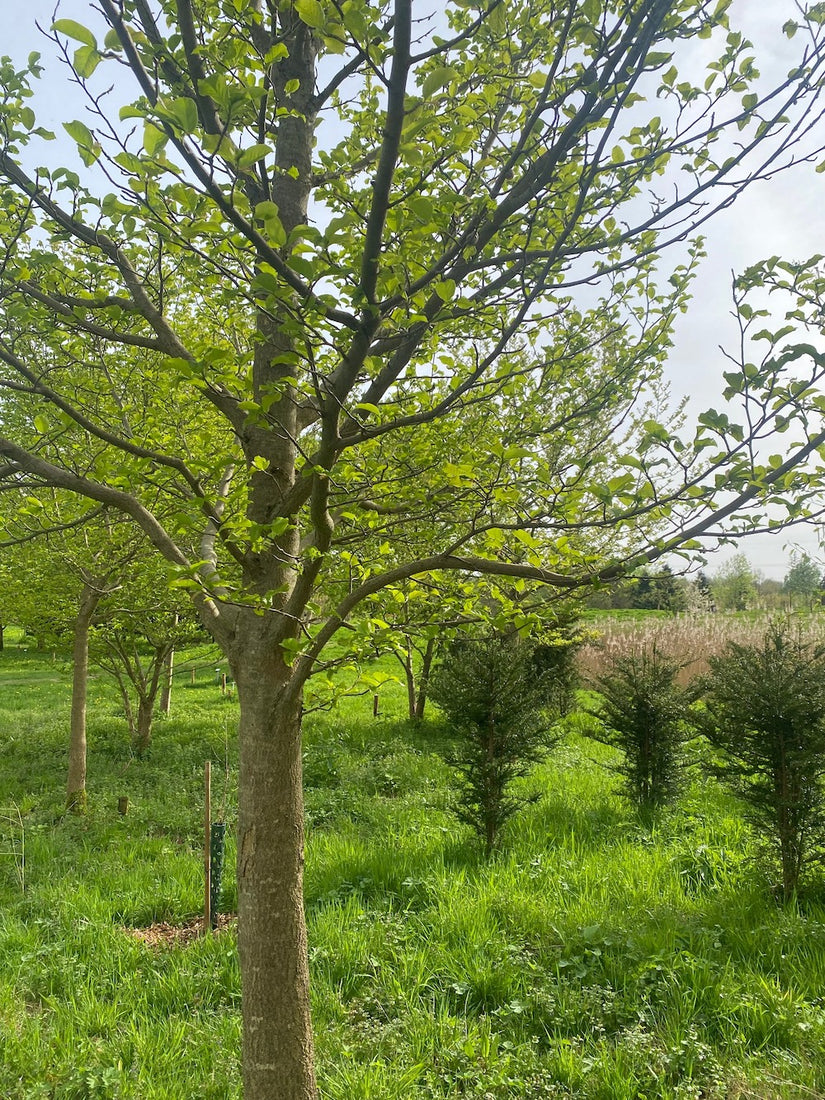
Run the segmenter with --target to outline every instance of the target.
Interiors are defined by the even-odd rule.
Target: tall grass
[[[825,1094],[825,898],[814,891],[803,906],[778,907],[752,862],[753,846],[734,798],[695,777],[684,799],[650,831],[621,803],[607,768],[612,750],[571,734],[522,784],[541,797],[504,829],[502,852],[490,862],[450,812],[449,774],[440,754],[446,734],[436,718],[413,728],[402,719],[406,701],[400,688],[386,684],[377,720],[367,696],[307,722],[305,756],[308,839],[306,894],[320,1082],[324,1100],[429,1100],[575,1097],[590,1100],[707,1097],[799,1097]],[[59,662],[0,654],[0,806],[19,805],[26,842],[26,890],[22,893],[11,863],[0,858],[0,1096],[11,1099],[230,1100],[239,1097],[239,974],[232,930],[182,946],[151,947],[129,933],[152,922],[183,923],[196,917],[201,904],[200,835],[203,760],[209,755],[218,774],[228,750],[230,772],[226,801],[232,859],[236,702],[223,698],[206,669],[195,687],[180,686],[147,760],[134,760],[115,696],[104,679],[93,681],[90,729],[90,812],[84,821],[62,815],[62,789],[68,702],[67,671]],[[116,813],[119,795],[131,798],[128,816]],[[223,896],[227,909],[235,904],[231,880]]]
[[[615,660],[642,649],[649,651],[655,646],[658,652],[676,660],[683,666],[679,679],[683,685],[709,670],[708,657],[719,655],[729,640],[744,645],[761,645],[770,624],[777,617],[764,612],[740,613],[719,613],[666,615],[662,614],[627,617],[607,615],[591,619],[589,624],[595,637],[579,653],[579,667],[586,680],[593,681],[612,671]],[[794,628],[805,639],[825,641],[825,616],[814,614],[797,614],[790,617]]]

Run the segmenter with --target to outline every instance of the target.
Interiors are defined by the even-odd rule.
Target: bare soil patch
[[[175,925],[162,921],[143,928],[125,928],[127,934],[154,949],[186,946],[203,936],[203,917],[196,917],[182,924]],[[237,919],[234,914],[219,914],[216,933],[222,933],[236,925]]]

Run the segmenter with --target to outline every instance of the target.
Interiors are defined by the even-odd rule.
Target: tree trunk
[[[73,652],[73,677],[67,785],[67,808],[73,813],[84,813],[86,806],[86,758],[87,754],[86,721],[90,625],[101,594],[86,583],[82,591],[77,616],[75,622]]]
[[[267,625],[246,621],[247,644],[236,650],[232,662],[241,707],[238,854],[238,916],[240,964],[242,976],[244,1100],[317,1100],[317,1090],[314,1075],[306,931],[303,903],[303,812],[301,762],[301,693],[286,691],[291,672],[283,663],[279,647],[268,642]]]
[[[161,712],[168,717],[171,711],[171,703],[174,668],[174,649],[170,649],[164,665],[163,674],[163,683],[160,704]]]
[[[436,647],[436,638],[429,638],[427,643],[423,658],[415,709],[414,717],[418,722],[423,719],[428,693],[429,680]]]
[[[4,628],[5,630],[4,624],[0,623],[0,652],[4,651]]]
[[[411,642],[407,639],[404,659],[402,662],[405,674],[407,690],[408,708],[408,715],[411,720],[416,719],[416,696],[414,672],[413,657],[413,648]]]
[[[151,747],[154,698],[141,695],[138,700],[137,719],[133,734],[133,746],[139,757]]]

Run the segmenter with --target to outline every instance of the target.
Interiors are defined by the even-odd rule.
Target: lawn
[[[571,730],[562,745],[524,781],[536,800],[507,828],[501,853],[490,863],[451,814],[445,731],[434,717],[416,729],[405,721],[401,686],[384,684],[377,719],[368,694],[307,718],[305,764],[308,839],[306,893],[320,1085],[324,1100],[575,1097],[590,1100],[653,1098],[809,1098],[825,1091],[825,892],[815,880],[805,900],[783,908],[775,900],[735,801],[697,773],[681,804],[646,830],[617,796],[606,750]],[[212,759],[214,804],[229,821],[229,870],[222,906],[232,912],[237,701],[221,695],[210,652],[189,655],[199,669],[194,686],[181,658],[170,718],[156,721],[154,746],[146,759],[133,758],[117,694],[102,675],[90,684],[89,813],[82,819],[62,814],[70,671],[64,660],[8,646],[0,655],[0,1092],[7,1099],[227,1100],[239,1096],[239,976],[232,924],[215,936],[175,942],[169,929],[146,943],[140,931],[159,922],[176,929],[196,919],[202,903],[203,765]],[[131,801],[126,817],[117,812],[122,795]]]

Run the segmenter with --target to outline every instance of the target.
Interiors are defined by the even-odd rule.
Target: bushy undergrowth
[[[413,727],[402,719],[407,700],[387,686],[376,720],[365,697],[308,720],[305,753],[308,829],[306,892],[320,1080],[323,1100],[534,1100],[546,1097],[609,1100],[811,1096],[825,1092],[825,905],[812,890],[803,906],[778,907],[752,868],[753,848],[737,801],[714,782],[695,782],[652,831],[641,828],[616,795],[604,765],[615,760],[614,750],[571,736],[522,783],[542,796],[512,822],[498,860],[489,865],[449,815],[449,775],[441,756],[447,732],[437,720]],[[23,894],[12,861],[0,857],[0,1095],[9,1100],[234,1100],[238,1099],[239,978],[232,930],[185,947],[151,948],[127,931],[159,920],[177,924],[197,916],[201,901],[200,825],[203,760],[209,754],[219,776],[229,735],[228,820],[234,823],[234,702],[222,699],[212,677],[176,692],[171,719],[159,723],[148,759],[133,759],[115,697],[102,679],[93,681],[90,730],[90,812],[84,821],[62,816],[62,793],[68,696],[65,668],[11,652],[0,656],[0,808],[20,806],[28,851],[26,889]],[[132,800],[128,817],[118,817],[115,800],[124,793]],[[235,904],[230,880],[223,901]]]

